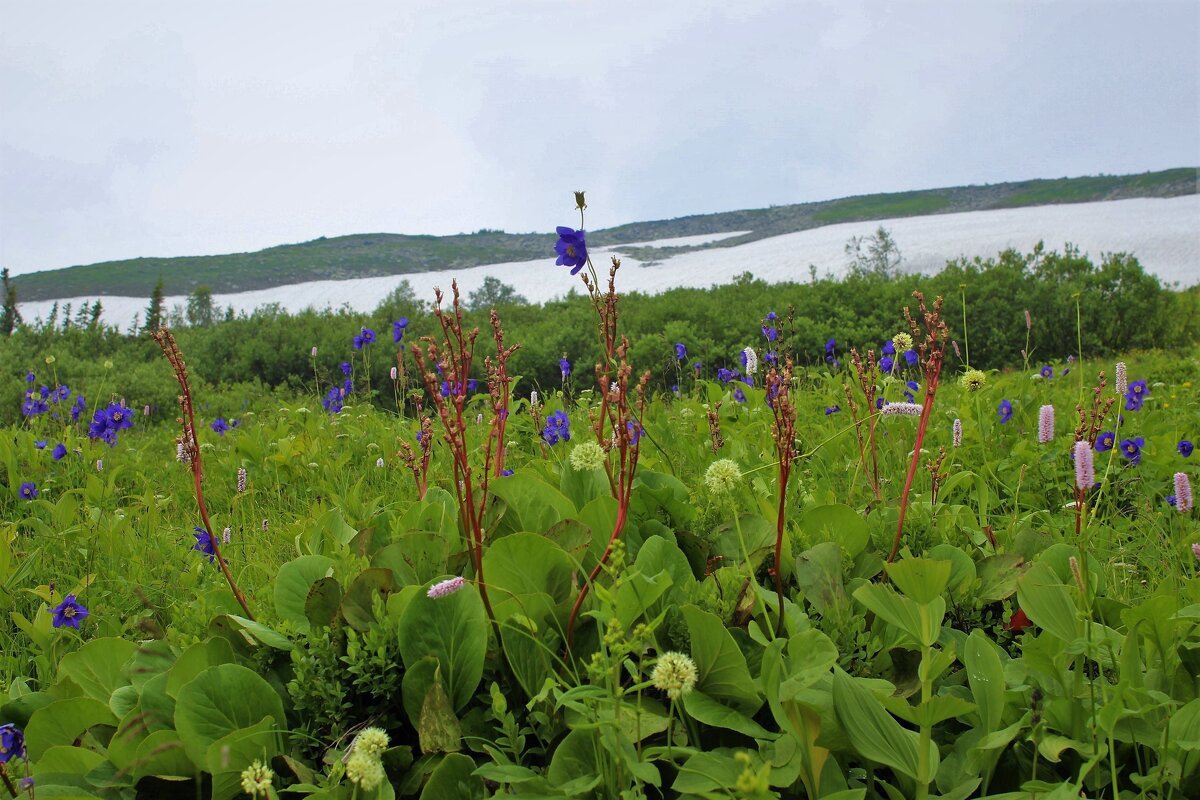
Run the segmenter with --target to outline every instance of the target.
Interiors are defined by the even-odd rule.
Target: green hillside
[[[385,276],[435,270],[451,270],[486,264],[551,257],[554,234],[515,234],[488,230],[442,237],[383,233],[350,235],[268,248],[257,252],[198,257],[140,258],[84,265],[17,276],[14,280],[21,301],[104,295],[148,296],[162,276],[167,294],[185,294],[202,285],[221,293],[261,289],[307,281]],[[600,246],[703,234],[750,231],[744,235],[698,247],[629,249],[629,254],[645,261],[688,250],[732,246],[761,238],[844,222],[1027,206],[1147,197],[1167,197],[1196,194],[1200,168],[1188,167],[1135,175],[1064,178],[859,196],[828,201],[690,216],[667,220],[633,223],[589,233],[590,243]]]

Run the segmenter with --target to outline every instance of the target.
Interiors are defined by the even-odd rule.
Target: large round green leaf
[[[137,649],[133,643],[117,638],[102,638],[91,641],[63,657],[59,667],[60,674],[70,678],[83,689],[85,695],[106,704],[116,689],[130,683],[124,668]]]
[[[869,530],[866,522],[860,513],[848,506],[840,504],[827,504],[808,509],[800,516],[799,525],[808,535],[808,541],[815,543],[830,541],[838,543],[852,559],[865,549],[869,539]]]
[[[411,667],[423,657],[432,656],[438,660],[442,677],[455,710],[460,710],[470,699],[482,677],[488,637],[487,622],[481,598],[475,586],[469,584],[455,593],[439,598],[431,598],[423,592],[414,597],[405,609],[400,622],[400,651],[406,667]]]
[[[196,764],[205,764],[209,745],[232,732],[255,725],[269,715],[277,726],[283,725],[285,720],[282,701],[267,681],[252,670],[235,664],[223,664],[206,669],[181,689],[176,702],[175,724],[189,756]]]
[[[311,586],[318,580],[327,576],[333,568],[334,560],[322,555],[304,555],[290,561],[280,568],[274,582],[274,601],[276,610],[280,617],[294,624],[298,629],[305,631],[309,630],[310,624],[305,612],[305,603]]]
[[[555,604],[565,604],[572,596],[572,574],[575,570],[575,562],[557,545],[538,533],[522,532],[500,538],[490,545],[484,556],[484,572],[497,621],[501,622],[515,614],[521,614],[542,624],[546,612],[545,599],[548,594]]]
[[[76,697],[55,702],[35,710],[25,730],[27,754],[30,759],[36,762],[49,748],[59,745],[70,745],[86,731],[96,725],[116,725],[118,721],[106,704],[88,697]]]

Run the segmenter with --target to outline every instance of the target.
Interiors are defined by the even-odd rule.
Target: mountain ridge
[[[417,234],[367,233],[319,238],[300,243],[275,245],[258,251],[207,256],[143,257],[68,267],[14,276],[13,281],[22,302],[86,296],[149,296],[161,275],[167,295],[186,294],[203,285],[218,293],[253,291],[309,281],[391,276],[434,270],[447,270],[553,256],[554,234],[514,233],[485,229],[476,232],[439,236]],[[1012,208],[1152,197],[1175,197],[1198,193],[1200,167],[1184,167],[1139,174],[1032,180],[851,196],[823,201],[690,215],[672,219],[629,223],[589,232],[589,246],[600,247],[697,235],[740,233],[717,241],[692,246],[628,248],[628,254],[643,261],[696,250],[732,247],[772,236],[846,222]]]

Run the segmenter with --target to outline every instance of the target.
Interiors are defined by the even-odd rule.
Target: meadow
[[[957,297],[912,296],[865,316],[811,317],[771,302],[771,287],[740,286],[760,304],[751,319],[626,341],[640,298],[620,296],[621,270],[591,263],[581,231],[558,230],[563,282],[588,276],[570,328],[593,342],[579,357],[515,338],[502,313],[465,313],[454,289],[417,316],[366,322],[301,355],[313,383],[214,387],[188,370],[194,336],[157,331],[154,369],[180,399],[130,392],[125,364],[87,364],[67,339],[30,334],[18,345],[38,352],[1,391],[21,412],[0,438],[4,491],[0,499],[0,793],[41,798],[151,797],[474,798],[1182,798],[1200,796],[1200,533],[1192,499],[1200,353],[1191,345],[1111,354],[1118,327],[1089,322],[1095,313],[1140,320],[1132,308],[1091,309],[1081,296],[1097,269],[1038,297],[1059,310],[1050,318]],[[987,350],[1001,338],[1023,358],[1001,370]],[[537,351],[537,379],[513,366]]]

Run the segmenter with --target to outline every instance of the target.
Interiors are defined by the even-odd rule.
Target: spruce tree
[[[10,336],[18,325],[22,322],[17,303],[17,296],[16,289],[11,280],[8,268],[3,268],[0,272],[0,283],[2,283],[3,297],[3,304],[0,308],[0,335]]]
[[[145,317],[146,321],[144,329],[147,332],[152,333],[160,328],[164,321],[164,285],[161,275],[154,288],[149,306],[147,308]]]

